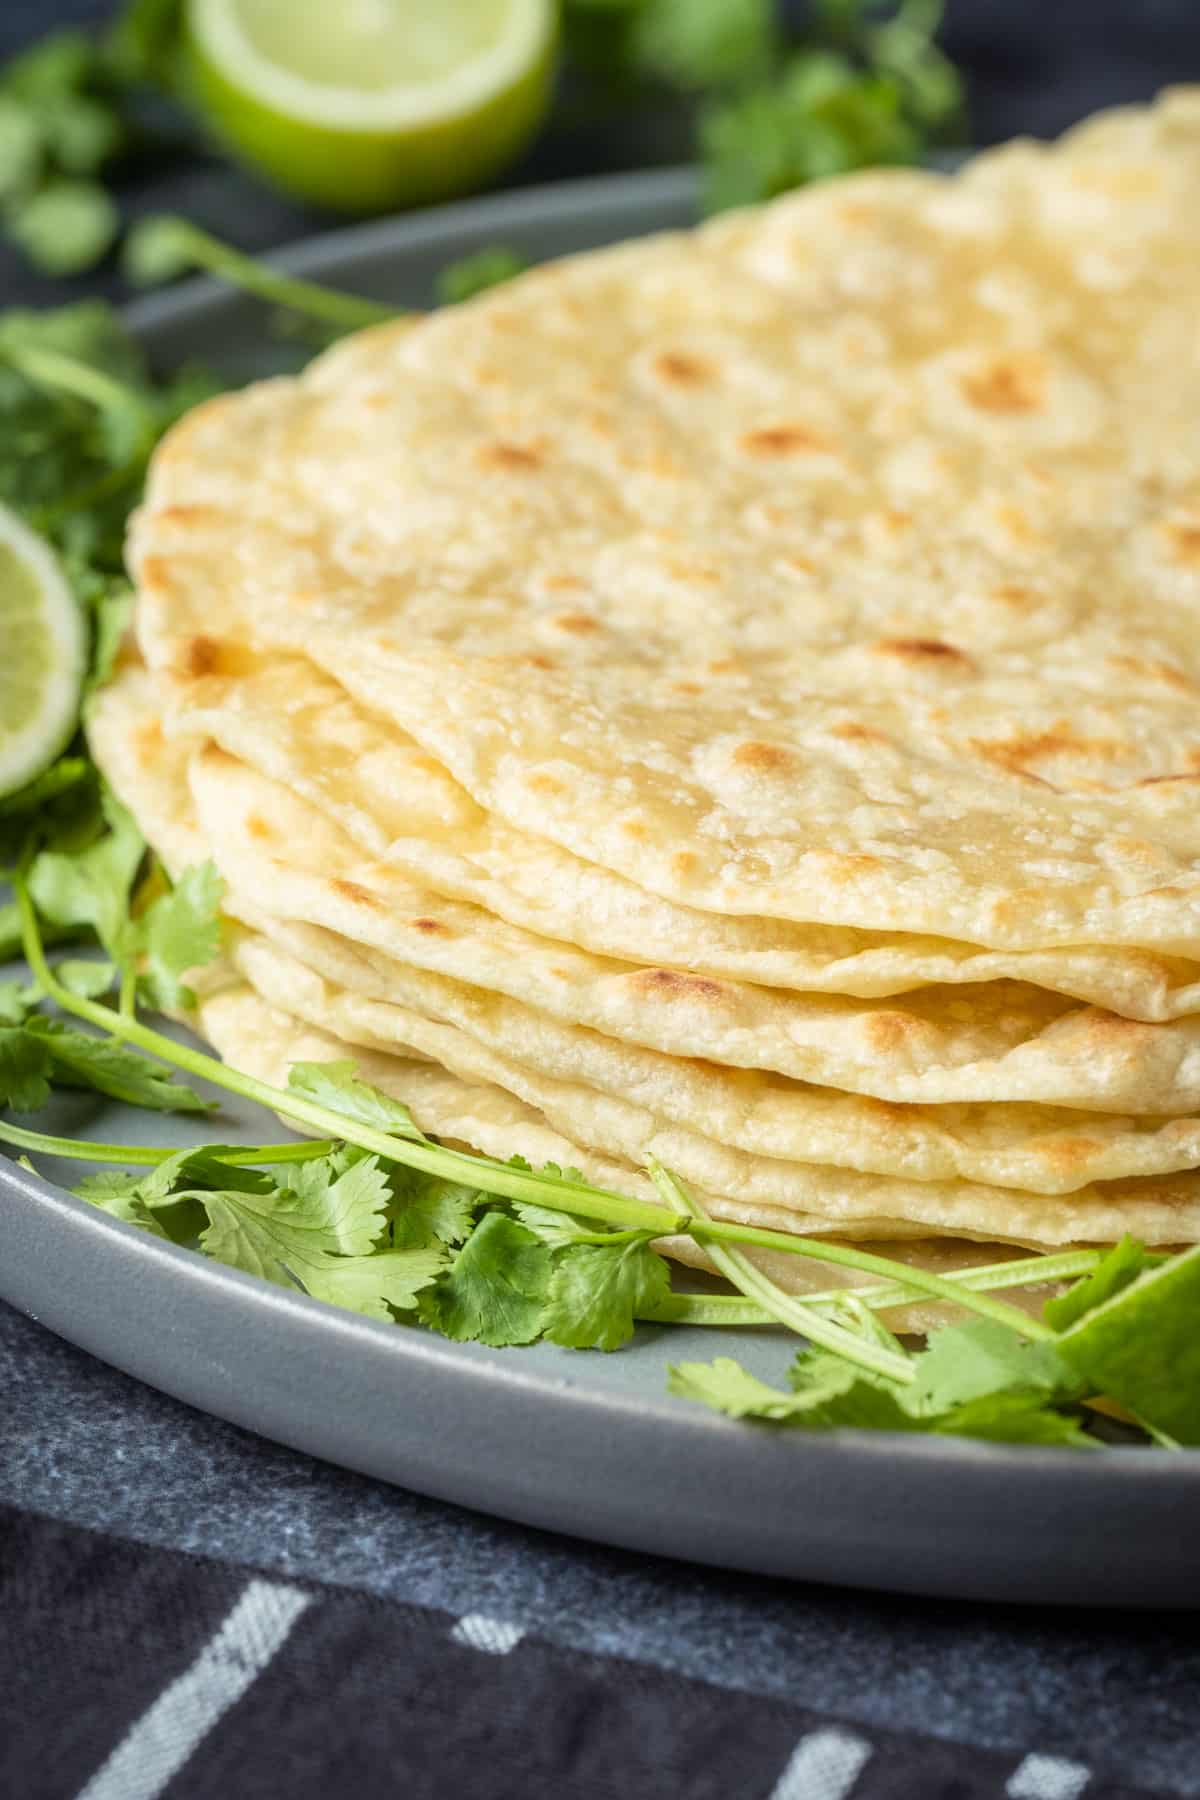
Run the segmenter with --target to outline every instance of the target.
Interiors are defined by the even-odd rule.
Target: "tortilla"
[[[1200,924],[1200,657],[1193,623],[1200,586],[1200,362],[1193,353],[1200,274],[1200,103],[1185,90],[1140,116],[1053,146],[1013,145],[949,178],[926,171],[876,171],[809,188],[759,211],[543,268],[473,303],[339,346],[307,375],[200,408],[159,450],[132,545],[142,647],[156,671],[214,670],[256,645],[307,654],[366,705],[407,731],[491,814],[676,904],[720,914],[932,935],[1001,950],[1130,945],[1192,960]]]

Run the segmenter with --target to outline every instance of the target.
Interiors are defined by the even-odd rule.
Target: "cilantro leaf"
[[[436,295],[439,305],[460,303],[504,282],[525,271],[529,266],[527,259],[510,248],[498,245],[484,248],[443,268],[436,280]]]
[[[136,1178],[116,1170],[104,1169],[88,1177],[73,1190],[78,1197],[85,1199],[112,1217],[137,1226],[160,1238],[181,1242],[183,1233],[170,1229],[165,1214],[153,1209],[142,1196]],[[189,1222],[192,1228],[186,1235],[193,1237],[203,1219],[193,1212]]]
[[[471,1235],[475,1212],[484,1197],[479,1189],[391,1164],[389,1171],[393,1198],[390,1210],[394,1246],[406,1249],[428,1248],[438,1244],[455,1247]]]
[[[1011,1443],[1055,1445],[1094,1450],[1099,1448],[1098,1441],[1084,1430],[1078,1418],[1071,1411],[1060,1411],[1036,1393],[1001,1392],[976,1398],[936,1416],[927,1423],[935,1435],[955,1435]]]
[[[780,49],[773,0],[654,0],[637,8],[632,24],[630,48],[641,72],[686,90],[713,89],[765,78],[770,72]]]
[[[497,1211],[485,1215],[446,1272],[420,1296],[420,1313],[425,1322],[452,1339],[478,1341],[494,1347],[531,1343],[539,1334],[552,1272],[552,1252],[529,1231]]]
[[[910,163],[918,159],[923,144],[917,131],[903,114],[901,89],[894,77],[861,71],[846,58],[821,51],[797,55],[778,77],[707,110],[701,122],[700,137],[705,164],[704,206],[709,213],[766,200],[794,187],[868,165]]]
[[[820,1352],[807,1361],[799,1389],[791,1392],[776,1389],[749,1373],[733,1359],[721,1357],[708,1364],[692,1362],[672,1366],[667,1382],[671,1393],[700,1402],[739,1419],[752,1419],[817,1428],[856,1426],[911,1430],[917,1428],[898,1402],[894,1391],[878,1384],[835,1356]]]
[[[159,1111],[199,1112],[208,1110],[210,1105],[163,1066],[109,1038],[92,1035],[41,1014],[33,1014],[20,1030],[26,1042],[26,1068],[37,1068],[61,1085],[90,1088],[132,1105]],[[10,1093],[10,1105],[22,1106]]]
[[[145,852],[144,840],[130,812],[107,791],[101,805],[110,828],[107,834],[73,855],[61,850],[44,850],[35,860],[29,876],[29,891],[39,912],[58,926],[90,926],[115,962],[127,967],[131,943],[129,901],[131,889]]]
[[[14,980],[0,983],[0,1026],[17,1026],[23,1023],[36,1004],[37,994],[27,985]]]
[[[858,1370],[827,1352],[808,1352],[798,1358],[791,1377],[800,1384],[791,1394],[769,1386],[726,1357],[710,1363],[685,1363],[670,1369],[669,1391],[700,1402],[738,1419],[753,1419],[812,1429],[863,1428],[988,1438],[1001,1441],[1096,1447],[1071,1412],[1057,1411],[1042,1394],[1009,1391],[983,1395],[936,1413],[914,1411],[904,1389]]]
[[[47,1047],[23,1028],[0,1027],[0,1105],[7,1105],[20,1112],[35,1110],[44,1104],[50,1095],[49,1080],[52,1064]]]
[[[513,1212],[520,1223],[530,1230],[544,1243],[553,1248],[559,1248],[595,1237],[596,1227],[583,1219],[525,1201],[511,1202]]]
[[[219,953],[221,937],[220,904],[225,885],[212,860],[186,870],[174,887],[153,902],[136,924],[136,946],[145,958],[142,981],[149,1003],[166,1011],[192,1007],[195,997],[182,981],[183,973],[211,962]]]
[[[48,183],[10,209],[7,222],[9,232],[39,270],[54,276],[68,276],[84,272],[102,259],[115,242],[120,228],[120,213],[114,200],[97,181],[64,177]]]
[[[944,1327],[931,1333],[926,1351],[916,1359],[917,1377],[905,1394],[905,1404],[915,1413],[937,1415],[971,1402],[1004,1393],[1078,1398],[1079,1380],[1050,1343],[1026,1341],[1005,1325],[989,1319],[974,1319],[964,1324]]]
[[[1046,1303],[1042,1313],[1046,1322],[1058,1331],[1064,1331],[1093,1309],[1124,1289],[1133,1280],[1153,1264],[1143,1244],[1126,1234],[1090,1274],[1078,1281],[1064,1294]]]
[[[381,1169],[377,1156],[336,1155],[299,1164],[289,1171],[288,1186],[300,1203],[322,1218],[327,1249],[348,1256],[366,1256],[384,1232],[391,1192],[386,1174]]]
[[[1195,1325],[1200,1312],[1200,1245],[1147,1270],[1087,1312],[1056,1340],[1057,1349],[1094,1393],[1106,1395],[1155,1428],[1182,1444],[1200,1445],[1200,1334]]]
[[[549,1286],[542,1327],[545,1337],[566,1347],[615,1350],[632,1336],[638,1315],[665,1301],[671,1287],[666,1261],[644,1239],[617,1246],[575,1244],[558,1254]]]
[[[288,1088],[346,1118],[393,1135],[423,1141],[424,1137],[406,1106],[358,1079],[355,1062],[349,1059],[319,1063],[297,1062],[289,1069]]]
[[[411,1309],[418,1293],[434,1280],[444,1261],[440,1250],[388,1251],[374,1249],[386,1226],[387,1183],[376,1158],[337,1155],[297,1166],[291,1175],[293,1186],[281,1189],[268,1183],[266,1191],[200,1190],[189,1196],[202,1201],[209,1223],[200,1240],[203,1248],[222,1262],[285,1286],[300,1286],[312,1296],[376,1317],[391,1318],[391,1311]]]
[[[387,1320],[396,1312],[410,1311],[417,1303],[419,1295],[435,1281],[444,1264],[444,1254],[434,1249],[380,1251],[370,1255],[332,1257],[299,1270],[305,1289],[313,1297],[369,1316]]]
[[[80,959],[67,959],[57,963],[54,971],[56,979],[70,992],[86,999],[97,999],[108,993],[113,987],[116,977],[116,971],[113,964],[103,961]]]

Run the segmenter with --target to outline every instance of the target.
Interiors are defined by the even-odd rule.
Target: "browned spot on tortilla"
[[[523,659],[530,665],[545,671],[553,671],[557,666],[553,658],[540,653],[533,653]]]
[[[272,827],[257,812],[251,812],[246,819],[246,830],[249,835],[260,840],[271,840],[275,834]]]
[[[1036,604],[1038,596],[1026,586],[1009,582],[996,584],[990,591],[990,597],[1018,611],[1026,611]]]
[[[708,664],[708,671],[714,674],[735,673],[739,672],[741,666],[736,658],[725,658],[713,661]]]
[[[880,860],[869,855],[846,854],[830,852],[824,855],[821,860],[822,871],[827,879],[843,885],[878,871],[882,866]]]
[[[621,822],[620,828],[626,836],[638,842],[646,841],[649,835],[647,827],[638,820],[626,820]]]
[[[950,644],[940,640],[920,638],[880,639],[873,647],[875,652],[918,664],[939,663],[956,663],[967,666],[971,663],[965,652]]]
[[[1096,1140],[1085,1137],[1051,1138],[1041,1146],[1041,1157],[1044,1162],[1056,1170],[1068,1172],[1085,1165],[1096,1155],[1102,1151],[1103,1146]]]
[[[585,584],[580,578],[569,573],[554,573],[544,576],[542,584],[547,591],[577,591],[583,588]]]
[[[746,740],[739,744],[732,753],[732,761],[735,765],[758,773],[777,774],[789,771],[795,767],[795,759],[792,752],[781,746],[755,740]]]
[[[862,1096],[861,1103],[871,1115],[883,1123],[907,1128],[911,1124],[913,1117],[919,1110],[917,1104],[887,1100],[876,1097]]]
[[[113,663],[113,674],[120,673],[132,668],[141,666],[141,656],[136,640],[132,632],[127,632],[122,639]]]
[[[817,565],[810,557],[797,553],[791,553],[784,558],[785,565],[799,573],[810,574],[815,573]]]
[[[1174,561],[1185,564],[1200,564],[1200,520],[1165,520],[1158,525],[1159,534],[1165,539],[1169,554]]]
[[[451,928],[441,921],[430,917],[420,917],[411,921],[412,927],[426,935],[449,936],[455,935]]]
[[[673,854],[671,860],[672,871],[681,876],[686,876],[694,867],[696,859],[694,854],[690,851],[682,850]]]
[[[549,795],[559,794],[565,791],[564,784],[557,778],[545,772],[535,772],[527,778],[527,785],[532,791]]]
[[[353,904],[367,907],[379,911],[381,903],[371,892],[355,882],[339,878],[332,878],[331,885],[338,893]]]
[[[668,383],[688,387],[703,385],[712,378],[713,370],[711,364],[698,356],[675,351],[664,351],[655,358],[654,367],[659,376]]]
[[[1044,536],[1032,523],[1022,508],[1012,503],[1004,502],[991,506],[991,515],[995,523],[1005,534],[1009,544],[1020,550],[1040,546],[1044,541]]]
[[[670,559],[664,565],[666,572],[676,579],[704,585],[713,585],[720,580],[720,572],[713,564],[676,559]]]
[[[161,750],[163,739],[162,725],[158,719],[152,718],[147,720],[139,726],[136,734],[139,755],[146,761],[155,760]]]
[[[144,589],[171,592],[173,587],[170,565],[166,558],[154,555],[143,557],[136,571],[140,586]]]
[[[1191,693],[1196,691],[1196,685],[1186,673],[1175,665],[1159,659],[1148,659],[1130,655],[1113,655],[1107,659],[1111,666],[1141,676],[1162,681],[1178,690]]]
[[[865,1021],[865,1033],[870,1046],[881,1053],[886,1053],[907,1048],[915,1037],[923,1033],[925,1029],[923,1022],[909,1015],[896,1011],[882,1011],[867,1015]]]
[[[1085,756],[1102,761],[1114,762],[1128,759],[1131,753],[1127,745],[1116,739],[1077,736],[1066,721],[1062,721],[1053,728],[1039,733],[1019,734],[1011,738],[993,740],[973,738],[968,740],[972,748],[987,760],[1011,772],[1027,774],[1026,763],[1064,756]]]
[[[743,450],[752,455],[767,458],[816,453],[833,453],[833,446],[827,439],[805,426],[798,424],[781,424],[774,426],[761,427],[743,434],[739,441]]]
[[[156,515],[161,522],[171,525],[186,527],[207,522],[222,516],[216,508],[200,505],[177,504],[161,508]]]
[[[1086,1036],[1096,1045],[1106,1049],[1114,1043],[1124,1054],[1140,1054],[1143,1044],[1148,1047],[1157,1028],[1104,1009],[1094,1008],[1083,1019]]]
[[[886,743],[890,741],[885,734],[855,721],[845,721],[833,726],[831,730],[831,735],[844,741]]]
[[[628,984],[635,992],[660,997],[691,996],[713,1002],[724,1002],[728,992],[722,984],[709,978],[663,968],[639,969],[628,978]]]
[[[507,441],[497,441],[481,447],[477,454],[477,460],[482,467],[505,472],[531,472],[543,467],[544,458],[540,448]]]
[[[199,635],[189,641],[183,651],[183,670],[188,677],[197,680],[212,676],[234,677],[247,674],[257,666],[257,660],[253,652],[241,645],[225,640]]]
[[[1140,786],[1149,786],[1180,783],[1192,783],[1200,781],[1200,773],[1192,772],[1186,773],[1167,774],[1141,778],[1135,785]]]
[[[696,696],[702,694],[704,690],[700,684],[692,681],[680,681],[672,684],[672,692],[687,696]]]
[[[588,635],[601,629],[598,621],[590,615],[582,612],[573,612],[557,615],[553,620],[554,625],[560,630],[576,635]]]
[[[961,390],[970,404],[980,410],[1000,415],[1019,415],[1038,411],[1044,404],[1049,373],[1043,360],[1035,354],[996,357],[989,365],[962,377]]]

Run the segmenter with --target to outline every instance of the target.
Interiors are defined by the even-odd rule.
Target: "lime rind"
[[[519,82],[545,52],[554,35],[554,9],[548,0],[506,0],[499,30],[473,51],[465,45],[463,59],[441,73],[419,72],[417,80],[400,77],[384,86],[333,86],[269,58],[246,25],[245,14],[253,10],[254,0],[190,0],[188,18],[194,45],[232,81],[275,111],[317,126],[362,133],[403,131],[467,115]],[[296,48],[303,44],[303,5],[291,7],[291,34]]]
[[[548,110],[555,69],[558,25],[556,0],[506,0],[499,35],[453,67],[417,80],[412,70],[397,68],[395,81],[366,88],[326,85],[298,72],[295,53],[288,68],[280,68],[251,43],[238,15],[245,0],[189,0],[187,12],[189,75],[192,91],[214,128],[234,151],[300,197],[348,212],[367,212],[446,199],[484,186],[527,145]],[[302,41],[304,5],[293,12],[295,41]]]
[[[77,725],[87,658],[88,636],[84,615],[51,548],[7,509],[0,510],[0,801],[19,791],[51,764],[69,742]]]

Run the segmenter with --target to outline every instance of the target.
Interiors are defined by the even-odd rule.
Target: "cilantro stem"
[[[392,320],[399,316],[396,309],[293,276],[289,276],[238,251],[185,219],[170,219],[172,247],[181,263],[189,264],[255,296],[342,328],[355,329]]]
[[[102,410],[145,409],[135,391],[90,364],[52,349],[29,347],[20,349],[6,349],[4,358],[36,384],[46,386],[84,400]]]
[[[1056,1335],[1050,1327],[1006,1302],[969,1290],[949,1277],[903,1265],[903,1276],[897,1274],[897,1263],[850,1246],[755,1228],[699,1218],[688,1219],[687,1231],[713,1255],[715,1247],[725,1240],[772,1249],[788,1248],[796,1254],[833,1265],[859,1269],[885,1277],[899,1286],[948,1300],[1005,1325],[1029,1339],[1050,1341]]]
[[[792,1330],[840,1356],[889,1379],[907,1384],[916,1378],[911,1359],[854,1334],[778,1288],[740,1251],[726,1248],[722,1242],[710,1242],[706,1248],[716,1267],[738,1290]],[[702,1206],[664,1166],[650,1158],[650,1174],[667,1207],[690,1213],[689,1228],[708,1218]]]
[[[652,1323],[712,1327],[734,1327],[752,1325],[767,1325],[775,1322],[762,1306],[740,1294],[720,1294],[698,1295],[672,1292],[662,1303],[637,1313],[639,1320]]]
[[[97,1164],[156,1166],[170,1159],[174,1151],[156,1146],[111,1144],[59,1137],[26,1129],[0,1119],[0,1141],[30,1153]],[[304,1140],[242,1149],[235,1146],[222,1147],[215,1159],[236,1166],[250,1166],[301,1163],[328,1155],[335,1147],[334,1140]]]
[[[963,1269],[946,1277],[958,1287],[978,1292],[1075,1279],[1091,1272],[1104,1257],[1100,1250],[1080,1250],[1018,1259]],[[662,1306],[640,1315],[650,1322],[734,1326],[769,1323],[769,1316],[756,1304],[745,1301],[740,1296],[673,1294]],[[920,1297],[916,1290],[897,1281],[851,1289],[826,1289],[804,1295],[806,1306],[817,1307],[839,1303],[849,1290],[864,1305],[878,1311],[909,1303]]]

